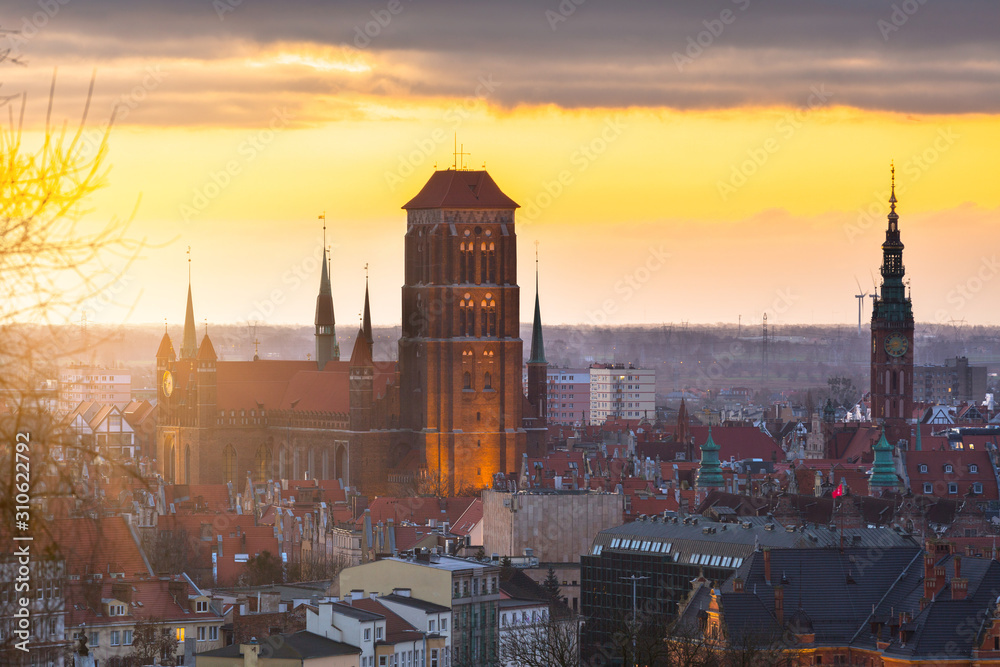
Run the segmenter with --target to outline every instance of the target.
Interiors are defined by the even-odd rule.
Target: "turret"
[[[536,293],[532,331],[530,355],[527,365],[527,395],[528,403],[534,408],[536,417],[530,427],[539,431],[533,437],[530,433],[528,445],[533,454],[540,455],[544,453],[548,412],[547,411],[547,371],[548,365],[545,357],[540,310],[538,274],[538,261],[536,252]]]
[[[336,338],[334,310],[326,244],[326,238],[325,213],[321,217],[324,221],[324,248],[322,269],[319,292],[317,298],[315,316],[315,355],[318,369],[323,370],[328,361],[339,361],[340,354],[339,345]]]

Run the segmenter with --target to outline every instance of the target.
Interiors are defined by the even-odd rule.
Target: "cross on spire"
[[[465,156],[471,156],[471,153],[464,152],[464,144],[462,144],[460,148],[457,139],[457,131],[454,135],[454,156],[452,169],[456,170],[460,169],[465,170]]]

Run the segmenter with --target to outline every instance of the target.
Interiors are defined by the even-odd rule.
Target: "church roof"
[[[167,332],[165,332],[162,338],[156,354],[156,358],[166,358],[171,360],[175,359],[175,354],[171,340]]]
[[[365,331],[364,327],[361,327],[356,338],[350,361],[350,367],[369,366],[373,366],[372,351],[372,345]]]
[[[214,347],[207,333],[206,333],[202,341],[198,351],[198,361],[217,361],[217,355],[214,349]]]
[[[504,194],[486,171],[449,170],[435,171],[419,193],[401,208],[406,209],[463,208],[470,209],[510,209],[519,208],[518,204]]]

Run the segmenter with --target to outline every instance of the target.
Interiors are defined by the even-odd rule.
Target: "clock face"
[[[888,354],[894,357],[901,357],[908,351],[908,340],[904,336],[897,334],[893,334],[885,340],[885,349]]]
[[[172,394],[173,388],[173,379],[172,375],[170,371],[165,371],[163,375],[162,382],[162,386],[164,394],[168,397]]]

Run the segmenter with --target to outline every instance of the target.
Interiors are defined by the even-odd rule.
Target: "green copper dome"
[[[720,447],[714,442],[711,433],[711,427],[709,431],[706,441],[701,447],[701,458],[696,483],[697,488],[720,488],[724,486],[724,481],[719,456]]]
[[[870,483],[870,487],[885,488],[895,488],[898,484],[898,479],[896,473],[892,455],[893,447],[886,439],[884,429],[879,440],[873,447],[874,455],[874,463]]]

